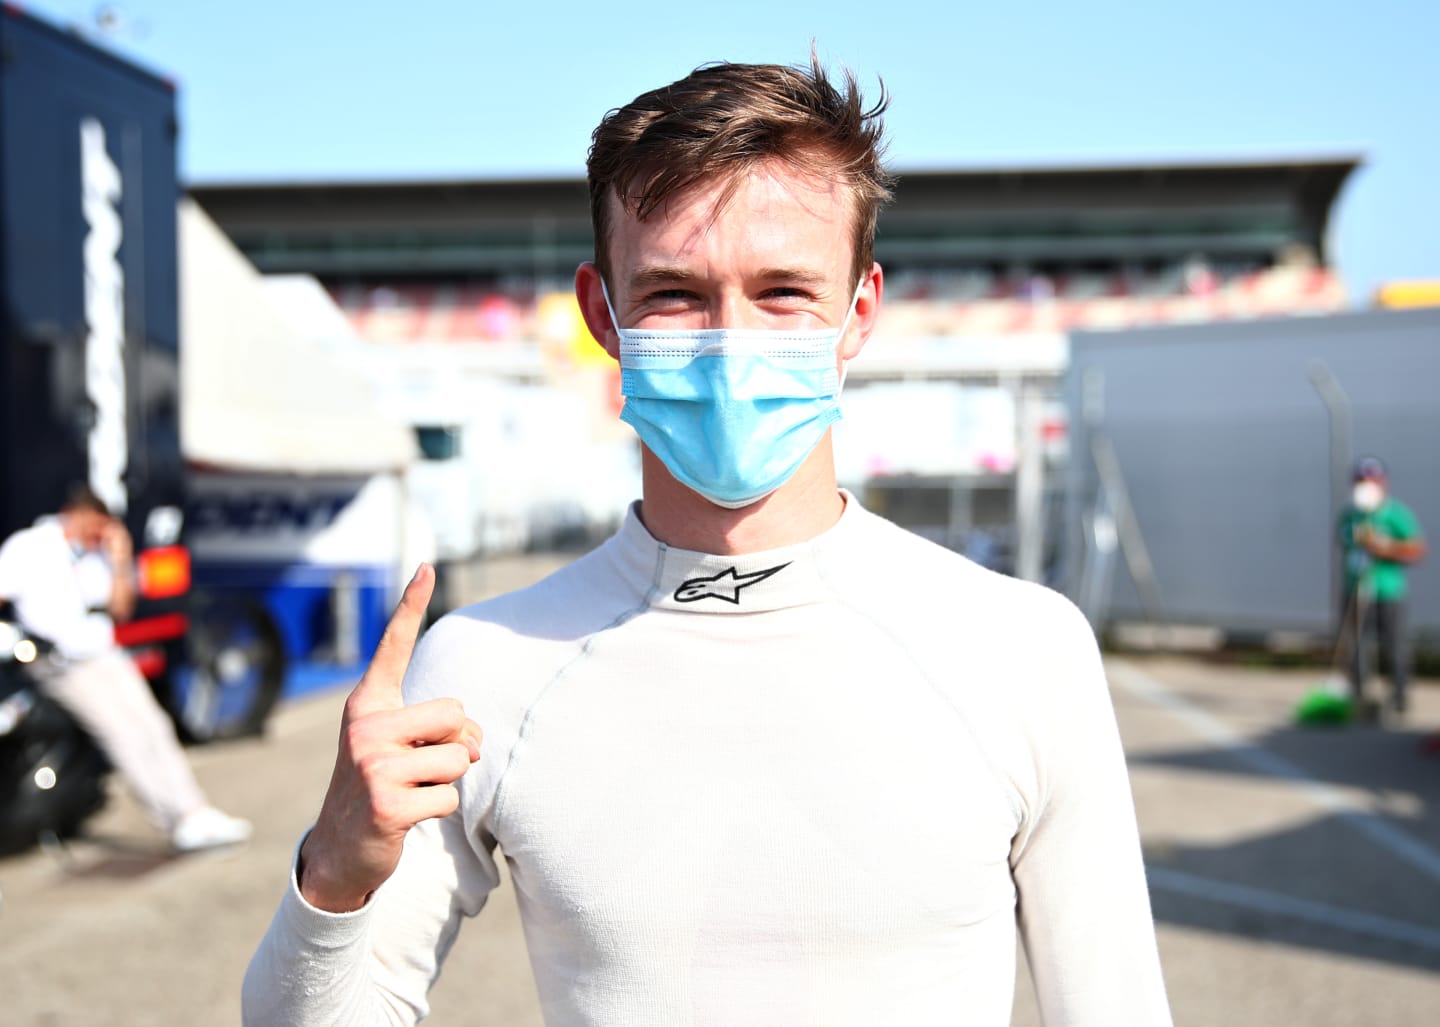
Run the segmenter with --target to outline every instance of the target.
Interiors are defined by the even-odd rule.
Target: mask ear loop
[[[615,313],[604,277],[601,275],[601,281],[602,291],[613,326],[618,336],[620,335],[621,331],[616,313]]]
[[[857,286],[847,313],[843,320],[836,338],[837,351],[843,339],[849,323],[857,308],[859,297],[864,287],[863,277]],[[843,391],[848,373],[849,359],[842,361],[839,373],[839,380],[836,393],[837,401]]]

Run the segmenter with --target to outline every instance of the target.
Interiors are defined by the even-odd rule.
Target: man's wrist
[[[323,870],[323,860],[307,859],[307,850],[310,841],[308,837],[297,854],[295,871],[296,885],[301,897],[314,908],[331,913],[348,913],[361,909],[369,901],[372,891],[357,895],[353,890],[332,887]]]

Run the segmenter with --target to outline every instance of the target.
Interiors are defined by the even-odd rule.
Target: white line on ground
[[[1398,920],[1293,897],[1263,889],[1215,881],[1169,868],[1147,866],[1147,879],[1152,890],[1164,891],[1256,911],[1269,913],[1391,941],[1398,941],[1440,951],[1440,930]]]
[[[1286,782],[1294,787],[1314,805],[1334,814],[1371,841],[1436,881],[1440,881],[1440,854],[1436,852],[1370,810],[1356,808],[1356,803],[1340,790],[1310,778],[1300,767],[1260,746],[1222,721],[1175,694],[1159,681],[1135,667],[1122,661],[1106,661],[1109,680],[1126,691],[1167,711],[1203,739],[1228,750],[1235,760],[1253,770]]]

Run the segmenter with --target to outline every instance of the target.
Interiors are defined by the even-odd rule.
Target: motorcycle
[[[84,821],[100,810],[106,799],[105,779],[111,767],[95,743],[63,708],[47,697],[39,687],[36,674],[52,656],[50,645],[28,634],[5,607],[0,607],[0,855],[23,851],[38,843],[74,836]]]
[[[11,604],[0,602],[0,856],[21,852],[35,845],[71,837],[104,806],[109,762],[93,740],[63,707],[48,697],[38,683],[54,653],[51,644],[28,633],[14,615]],[[191,603],[189,631],[184,641],[184,657],[170,665],[170,673],[151,683],[185,743],[202,743],[259,734],[283,686],[285,662],[279,631],[261,607],[250,600],[201,596]],[[142,670],[154,653],[143,647],[129,650]]]

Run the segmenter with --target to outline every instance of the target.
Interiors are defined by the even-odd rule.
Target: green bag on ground
[[[1353,719],[1354,711],[1352,699],[1347,694],[1337,694],[1333,687],[1321,686],[1307,693],[1298,704],[1295,711],[1295,721],[1301,725],[1327,725],[1348,723]]]

